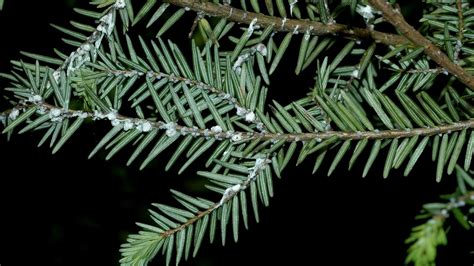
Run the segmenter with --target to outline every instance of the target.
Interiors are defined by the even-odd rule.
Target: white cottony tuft
[[[223,131],[221,127],[219,126],[215,126],[211,127],[211,132],[217,134],[221,133]]]
[[[15,120],[18,116],[20,112],[19,110],[15,108],[16,109],[14,109],[10,112],[9,117],[11,120]]]
[[[82,49],[86,52],[90,51],[92,48],[92,46],[90,44],[86,43],[82,46]]]
[[[120,121],[116,119],[117,120],[112,120],[111,122],[112,126],[116,127],[117,126],[121,125],[121,122]]]
[[[285,24],[286,24],[287,19],[285,16],[282,20],[281,30],[282,29],[283,29]]]
[[[141,124],[141,130],[144,132],[148,132],[152,130],[153,128],[151,123],[147,121]]]
[[[111,112],[106,115],[107,119],[112,120],[110,121],[117,119],[117,116],[115,112]]]
[[[51,118],[60,116],[62,112],[61,111],[60,109],[55,108],[51,110],[49,115]]]
[[[248,122],[254,122],[255,120],[255,113],[253,112],[248,112],[245,116],[245,120]]]
[[[99,25],[97,28],[97,30],[102,32],[106,34],[106,35],[110,35],[112,32],[115,25],[113,13],[109,13],[101,18],[100,21],[104,24]],[[100,28],[100,25],[101,26],[103,27]]]
[[[102,113],[96,110],[94,112],[93,119],[95,120],[100,119],[104,119],[106,116]]]
[[[52,122],[59,122],[63,120],[62,111],[56,107],[49,112],[49,118],[50,118]]]
[[[166,129],[166,133],[168,137],[172,137],[176,135],[178,133],[176,129],[176,124],[172,122],[169,122],[165,124],[160,128]]]
[[[123,126],[123,130],[127,131],[133,128],[134,126],[134,125],[131,121],[127,119],[126,121],[125,119]]]
[[[260,43],[255,46],[256,51],[258,51],[261,55],[266,56],[267,56],[267,48],[264,44]]]
[[[33,95],[29,97],[28,100],[30,102],[34,103],[38,103],[42,101],[42,97],[39,95]]]
[[[257,158],[255,162],[255,163],[254,167],[250,168],[249,167],[249,172],[248,179],[251,180],[255,179],[260,171],[265,168],[266,164],[270,163],[271,162],[269,159],[265,158]]]
[[[241,72],[241,67],[244,62],[250,57],[251,53],[245,53],[241,55],[237,58],[237,59],[232,68],[237,74],[240,74]]]
[[[241,134],[239,133],[237,134],[232,135],[231,140],[235,142],[240,141],[242,138]]]
[[[237,111],[237,115],[239,116],[243,116],[246,115],[247,111],[246,109],[239,106],[236,106]]]
[[[74,112],[73,112],[71,116],[74,117],[76,117],[84,119],[88,117],[88,113],[81,111],[76,111]]]
[[[357,78],[359,77],[359,69],[355,69],[354,71],[353,69],[352,76],[352,77]]]
[[[226,201],[235,193],[239,192],[241,190],[242,186],[239,184],[237,184],[233,186],[228,188],[224,191],[223,195],[218,205],[219,206],[221,206]]]
[[[58,82],[60,78],[61,74],[60,75],[61,71],[57,70],[52,73],[54,74],[52,74],[55,81]]]
[[[115,4],[115,7],[119,9],[124,8],[126,5],[125,0],[117,0]]]
[[[177,133],[176,129],[174,128],[170,128],[166,130],[166,133],[168,137],[172,137],[176,135]]]
[[[257,21],[257,20],[256,16],[251,22],[248,28],[247,32],[247,36],[250,37],[253,33],[254,29],[257,29],[258,27],[258,25],[256,25]]]
[[[292,17],[293,11],[295,4],[297,4],[298,0],[293,0],[290,4],[290,14]]]
[[[265,45],[261,43],[255,45],[249,49],[244,51],[237,59],[234,63],[233,67],[231,68],[238,74],[240,74],[241,70],[242,64],[246,61],[253,55],[257,52],[258,52],[264,56],[268,55],[267,54],[267,49]]]
[[[358,5],[356,9],[357,14],[358,13],[367,21],[374,18],[374,11],[371,6],[367,5],[366,6]]]
[[[238,192],[240,190],[241,186],[240,184],[236,184],[238,185],[234,185],[234,186],[229,188],[230,190],[234,192]]]

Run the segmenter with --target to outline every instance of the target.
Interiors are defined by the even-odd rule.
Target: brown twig
[[[360,39],[372,38],[377,42],[394,46],[404,44],[409,44],[408,40],[402,36],[361,28],[352,28],[347,25],[339,24],[325,24],[318,22],[305,20],[282,18],[246,11],[227,5],[219,5],[209,1],[191,0],[166,0],[164,1],[177,6],[188,8],[197,12],[202,12],[210,16],[226,18],[230,21],[241,23],[250,24],[254,19],[258,19],[255,25],[262,27],[272,26],[275,31],[293,32],[304,33],[308,32],[313,35],[322,35],[339,34],[345,37]]]
[[[388,2],[384,0],[368,0],[369,3],[375,8],[382,12],[384,18],[388,21],[404,35],[409,40],[414,44],[418,46],[424,47],[425,54],[427,55],[439,65],[445,69],[450,73],[459,79],[459,80],[470,88],[474,90],[474,78],[461,67],[450,60],[448,56],[444,53],[435,45],[421,34],[409,24],[406,21],[400,12],[392,8]]]
[[[458,38],[461,42],[464,37],[464,20],[462,6],[462,0],[457,0],[457,8],[459,21],[458,24],[459,31],[458,34]]]
[[[457,0],[456,5],[457,3],[458,19],[458,39],[456,43],[454,54],[454,62],[458,64],[464,37],[464,17],[462,7],[462,0]]]

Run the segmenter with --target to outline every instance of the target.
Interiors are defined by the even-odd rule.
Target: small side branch
[[[402,36],[361,28],[352,28],[346,25],[340,24],[325,24],[318,22],[305,20],[282,18],[246,11],[227,5],[218,5],[210,1],[190,0],[166,0],[165,2],[178,6],[190,9],[197,12],[201,12],[207,15],[212,16],[226,18],[230,21],[241,23],[250,24],[254,21],[256,21],[255,25],[262,27],[272,26],[275,31],[302,33],[307,33],[314,35],[322,35],[339,34],[346,37],[360,39],[372,38],[377,42],[393,46],[410,43],[407,39]]]
[[[464,37],[464,18],[462,4],[462,0],[457,0],[457,4],[458,18],[459,19],[458,24],[459,31],[458,34],[458,38],[462,43],[462,41]]]
[[[185,229],[211,213],[219,208],[224,204],[231,200],[241,192],[245,190],[253,182],[258,178],[260,174],[271,161],[272,160],[267,159],[257,158],[253,167],[249,169],[249,174],[247,179],[240,184],[230,187],[225,191],[220,201],[215,203],[209,208],[199,213],[184,223],[175,228],[170,229],[166,231],[161,234],[162,237],[168,237],[180,231]]]
[[[466,72],[463,68],[451,61],[447,55],[439,48],[421,34],[409,24],[406,21],[401,13],[390,6],[388,2],[384,0],[368,0],[369,3],[375,8],[382,12],[384,18],[388,21],[404,35],[409,40],[414,44],[418,46],[424,47],[425,54],[427,55],[439,65],[457,78],[471,89],[474,90],[474,77]]]
[[[91,61],[95,58],[98,49],[99,49],[104,38],[108,38],[113,31],[115,27],[115,13],[119,10],[125,8],[125,2],[122,0],[117,0],[99,20],[99,24],[86,41],[79,46],[76,51],[72,52],[65,60],[61,66],[55,71],[54,75],[58,80],[60,71],[66,71],[67,76],[68,75],[78,69],[87,62]]]
[[[171,82],[182,82],[192,86],[208,92],[215,95],[220,99],[229,103],[237,111],[237,115],[242,118],[247,122],[255,124],[258,130],[262,131],[266,131],[266,127],[264,125],[256,115],[253,111],[240,104],[238,100],[234,97],[227,93],[215,87],[200,81],[180,76],[172,75],[162,72],[156,72],[150,71],[146,72],[142,72],[134,70],[119,70],[105,69],[104,71],[112,75],[119,76],[128,77],[141,76],[158,80],[165,78]]]

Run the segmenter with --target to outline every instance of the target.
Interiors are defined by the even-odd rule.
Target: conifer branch
[[[474,90],[474,77],[471,75],[458,65],[451,61],[447,55],[439,48],[409,24],[406,21],[401,13],[397,10],[391,7],[387,1],[383,0],[367,0],[373,7],[382,12],[384,18],[388,21],[404,35],[409,40],[415,45],[423,47],[425,54],[450,73],[456,77],[463,83],[468,86],[472,90]]]
[[[248,188],[250,184],[256,180],[259,176],[261,171],[263,171],[267,165],[272,161],[268,159],[257,158],[254,166],[250,169],[248,177],[242,184],[238,184],[234,186],[227,188],[222,197],[220,201],[215,203],[209,208],[199,213],[194,217],[190,219],[184,223],[175,228],[170,229],[162,233],[162,237],[167,237],[176,233],[188,227],[201,219],[205,216],[209,214],[231,200],[242,191]]]
[[[24,110],[35,106],[44,112],[51,112],[55,110],[61,110],[61,114],[55,116],[72,117],[92,118],[95,120],[110,120],[115,126],[125,122],[131,122],[136,125],[146,125],[156,129],[167,130],[172,126],[174,131],[184,135],[190,134],[196,137],[202,137],[207,138],[212,137],[218,140],[223,140],[227,139],[237,141],[259,140],[264,141],[268,140],[275,141],[283,140],[287,142],[294,142],[316,140],[323,140],[331,138],[336,138],[342,140],[356,140],[369,139],[373,140],[382,139],[410,138],[416,136],[429,136],[450,133],[474,128],[474,119],[470,119],[432,127],[405,129],[380,130],[351,132],[341,131],[335,131],[292,133],[249,132],[237,131],[226,131],[207,129],[201,129],[194,127],[188,127],[173,123],[169,123],[147,119],[142,119],[125,116],[114,112],[87,112],[80,110],[66,109],[44,102],[22,104],[0,113],[0,117],[8,117],[11,112],[15,112],[19,110]]]
[[[464,36],[464,24],[465,24],[464,20],[463,9],[462,4],[463,6],[462,0],[457,0],[456,3],[458,14],[458,26],[459,30],[458,35],[458,40],[462,43]]]
[[[468,219],[469,213],[462,210],[464,208],[468,208],[474,204],[474,192],[472,189],[474,184],[471,176],[458,165],[455,166],[457,179],[458,183],[458,187],[456,191],[448,197],[443,197],[444,200],[450,199],[449,201],[424,204],[422,212],[417,218],[420,219],[426,219],[424,223],[418,225],[412,228],[412,232],[409,238],[404,242],[410,245],[408,249],[408,253],[405,261],[407,264],[411,262],[415,265],[430,265],[434,264],[437,256],[437,250],[438,246],[447,245],[447,236],[448,230],[446,230],[444,224],[448,218],[453,216],[457,222],[467,230],[472,228]]]
[[[256,125],[259,130],[263,131],[267,130],[265,126],[257,117],[254,112],[241,105],[237,99],[229,94],[214,86],[209,85],[204,82],[172,74],[168,74],[163,72],[150,71],[146,72],[147,73],[134,70],[120,70],[104,69],[104,71],[111,75],[118,76],[130,77],[137,76],[143,76],[152,78],[156,80],[165,79],[169,81],[174,83],[178,82],[182,82],[193,87],[199,88],[217,96],[219,98],[227,102],[236,109],[238,117],[239,116],[246,120],[244,121],[250,122]]]
[[[189,207],[185,210],[176,208],[161,204],[152,204],[162,211],[164,215],[162,215],[150,210],[151,215],[156,224],[152,226],[144,224],[136,223],[145,230],[136,235],[130,235],[126,243],[121,246],[122,258],[120,262],[134,265],[140,262],[146,262],[153,258],[158,250],[167,248],[166,260],[168,265],[171,258],[171,253],[173,250],[163,245],[167,240],[169,245],[174,246],[175,241],[177,245],[176,258],[177,265],[184,253],[189,254],[191,245],[184,246],[184,242],[191,242],[194,234],[194,239],[193,244],[194,248],[193,257],[197,253],[203,239],[203,235],[208,228],[212,236],[217,227],[216,218],[218,215],[220,220],[222,242],[224,245],[226,236],[226,228],[228,224],[227,211],[231,209],[232,215],[232,227],[234,234],[234,240],[237,241],[237,235],[239,228],[239,208],[247,209],[246,195],[242,193],[250,187],[251,192],[257,185],[254,183],[265,184],[271,160],[267,158],[257,157],[252,167],[248,168],[241,166],[234,165],[242,171],[249,172],[245,180],[233,179],[239,182],[229,185],[228,183],[223,190],[221,199],[217,202],[214,202],[200,198],[194,198],[177,191],[172,191],[176,199],[183,205]],[[200,173],[209,177],[223,175],[207,172],[202,172]],[[257,204],[256,197],[251,196],[253,208]],[[247,227],[247,212],[243,217],[245,227]],[[258,211],[254,209],[255,218],[258,220]],[[236,197],[240,194],[240,200]],[[210,237],[212,242],[213,236]],[[146,235],[144,238],[140,236]],[[210,216],[214,217],[209,219]]]
[[[467,57],[472,54],[467,9],[460,0],[455,1],[456,7],[442,7],[422,18],[439,31],[426,26],[419,32],[406,22],[400,12],[381,0],[367,0],[378,12],[369,5],[348,5],[344,1],[337,4],[330,1],[305,1],[309,20],[301,19],[301,1],[276,1],[278,11],[273,7],[274,1],[264,1],[269,16],[260,12],[263,1],[252,1],[248,10],[243,0],[241,9],[230,6],[231,1],[171,0],[158,1],[148,0],[137,10],[129,0],[101,0],[92,2],[105,9],[101,12],[75,10],[97,21],[94,26],[72,23],[75,29],[55,28],[77,39],[66,41],[77,48],[69,55],[58,52],[60,59],[25,52],[36,64],[14,60],[12,74],[0,73],[0,77],[10,80],[10,86],[4,89],[13,95],[5,97],[13,107],[0,113],[0,121],[9,137],[13,132],[45,131],[39,146],[49,140],[55,154],[78,130],[86,119],[111,123],[111,128],[96,145],[89,158],[102,150],[109,150],[106,160],[118,153],[135,146],[127,165],[144,156],[140,169],[144,168],[166,149],[176,149],[164,168],[169,169],[187,157],[178,173],[182,173],[192,163],[207,156],[206,170],[196,173],[211,182],[206,187],[220,196],[219,202],[171,191],[182,206],[178,208],[162,204],[153,204],[160,212],[150,211],[154,225],[136,223],[143,229],[137,234],[131,234],[120,250],[122,265],[145,265],[161,250],[168,265],[174,255],[177,263],[188,258],[192,246],[197,254],[207,228],[212,242],[220,221],[222,244],[226,241],[226,228],[231,222],[234,240],[238,240],[240,219],[248,226],[247,198],[258,222],[258,200],[266,206],[273,195],[273,176],[281,177],[282,170],[294,159],[299,164],[311,155],[317,156],[312,173],[318,171],[324,158],[331,157],[329,176],[350,153],[349,168],[365,158],[364,177],[368,174],[382,150],[387,151],[383,172],[384,177],[407,162],[404,175],[408,175],[424,151],[431,150],[432,160],[436,162],[436,181],[440,181],[445,173],[469,171],[474,153],[474,120],[469,89],[455,91],[451,86],[452,77],[438,86],[437,74],[449,72],[472,89],[474,79],[457,64],[469,69],[473,64]],[[295,39],[301,40],[295,74],[312,65],[316,66],[315,85],[305,96],[286,105],[267,99],[269,79],[285,56]],[[191,62],[177,45],[161,37],[190,9],[196,16],[190,32],[197,30],[207,42],[203,49],[193,40]],[[463,177],[470,190],[460,185],[450,202],[429,210],[426,217],[436,222],[440,230],[449,210],[460,220],[459,208],[466,204],[472,205],[474,180],[458,175],[458,183]],[[157,35],[159,44],[151,40],[152,50],[140,36],[141,55],[130,37],[119,38],[149,14],[148,27],[155,23],[162,25]],[[368,28],[353,28],[349,24],[336,24],[333,18],[339,12],[355,12],[365,19]],[[374,13],[382,14],[401,34],[373,31]],[[333,56],[324,54],[340,38],[352,39]],[[229,50],[224,44],[220,49],[215,41],[227,37],[236,45]],[[376,42],[390,46],[390,51],[384,56],[379,55]],[[177,6],[165,20],[160,18],[171,4]],[[389,76],[381,73],[384,69],[374,58],[390,66]],[[272,38],[272,32],[287,32],[285,38]],[[437,40],[446,46],[447,57],[435,44]],[[436,96],[429,87],[442,88],[442,93]],[[220,18],[217,24],[207,21],[206,16]],[[121,20],[124,32],[116,30],[117,19]],[[457,164],[465,150],[463,169]],[[39,63],[60,66],[55,71]],[[398,83],[391,95],[383,92]],[[233,22],[249,26],[236,30]],[[434,44],[425,38],[422,33],[434,37]],[[369,39],[369,43],[354,44],[360,39]],[[234,34],[242,30],[242,38],[238,39]],[[461,49],[466,60],[458,60]],[[401,56],[399,63],[388,59]],[[110,45],[104,48],[106,39]],[[395,93],[399,101],[392,98]]]
[[[464,206],[467,201],[473,201],[474,199],[474,191],[467,191],[467,192],[463,194],[450,199],[450,202],[446,204],[447,205],[432,216],[433,219],[444,220],[448,218],[447,214],[454,209],[457,208]]]
[[[410,43],[402,36],[368,29],[353,27],[337,23],[331,24],[324,24],[320,22],[311,21],[296,19],[282,18],[246,11],[227,5],[220,5],[209,1],[189,0],[166,0],[165,2],[178,6],[190,9],[197,12],[202,12],[210,16],[226,18],[230,21],[241,23],[251,24],[253,20],[254,25],[265,27],[272,26],[275,31],[302,33],[308,33],[314,35],[324,35],[339,34],[342,36],[355,39],[364,39],[371,38],[380,43],[396,46]]]
[[[99,24],[86,40],[86,41],[79,46],[76,51],[72,52],[64,61],[62,65],[55,71],[54,75],[58,80],[60,71],[65,71],[68,75],[78,69],[86,63],[92,61],[97,56],[97,51],[100,47],[103,39],[109,36],[113,31],[115,27],[115,23],[116,11],[124,8],[126,3],[122,0],[117,0],[99,20]]]

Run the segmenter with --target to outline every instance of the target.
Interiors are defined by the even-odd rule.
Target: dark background
[[[92,127],[89,123],[54,156],[48,147],[35,148],[41,137],[40,133],[16,135],[7,143],[6,136],[0,136],[0,226],[0,265],[116,265],[119,258],[118,248],[129,233],[138,231],[135,222],[150,222],[146,210],[152,202],[167,202],[171,199],[168,188],[177,188],[192,193],[198,191],[194,173],[198,168],[193,168],[178,176],[176,167],[167,173],[162,170],[168,154],[164,155],[144,171],[138,171],[138,166],[125,167],[127,151],[107,162],[102,154],[90,160],[85,159],[106,130],[107,126]],[[275,196],[268,208],[261,207],[261,223],[251,222],[249,231],[242,230],[237,245],[230,240],[224,249],[218,244],[204,243],[198,257],[188,265],[272,265],[290,260],[292,265],[403,265],[406,247],[403,241],[408,237],[411,227],[418,223],[414,219],[423,203],[437,200],[439,194],[452,192],[455,187],[454,178],[446,177],[440,185],[434,181],[435,167],[426,154],[409,177],[403,177],[398,170],[386,181],[381,176],[384,153],[380,154],[381,159],[376,161],[373,171],[363,180],[361,176],[363,162],[350,172],[346,171],[347,161],[341,163],[339,169],[330,178],[326,177],[327,166],[315,175],[311,175],[312,164],[310,159],[303,166],[286,168],[283,179],[275,181]],[[73,6],[87,7],[86,1],[30,1],[6,0],[4,11],[0,13],[0,72],[9,72],[9,60],[20,58],[19,50],[52,55],[52,47],[65,47],[59,40],[63,36],[47,24],[52,23],[67,26],[69,19],[77,17],[72,10]],[[455,225],[448,234],[449,248],[439,248],[439,265],[471,265],[474,261],[472,235]],[[305,94],[310,84],[300,82],[293,76],[282,72],[276,74],[271,88],[273,97],[284,103],[288,102],[288,87],[280,84],[292,82],[291,92]],[[184,38],[188,31],[177,31],[175,39]],[[154,263],[161,266],[164,262],[157,259]],[[0,81],[1,87],[7,84]]]

